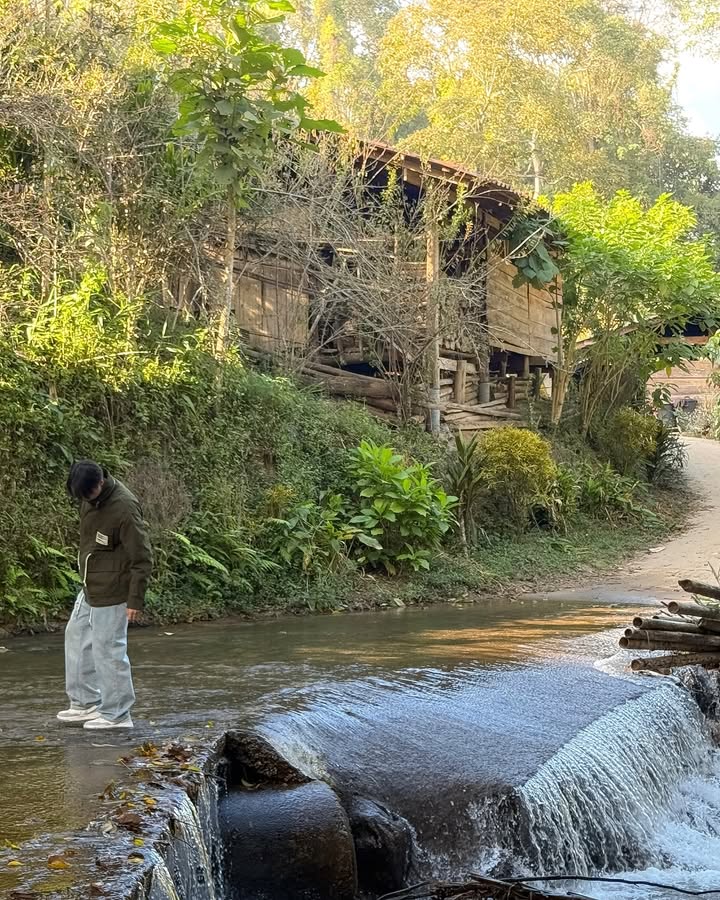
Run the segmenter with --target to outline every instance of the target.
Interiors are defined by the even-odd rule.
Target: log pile
[[[442,418],[453,429],[464,433],[490,429],[504,425],[517,424],[522,421],[521,415],[506,408],[505,400],[497,400],[489,403],[469,405],[468,404],[448,403],[441,414]]]
[[[498,399],[485,404],[456,402],[456,395],[477,397],[480,376],[474,363],[464,359],[441,358],[441,370],[445,376],[441,381],[441,419],[454,431],[471,433],[504,425],[520,423],[522,417],[516,412],[507,408],[505,399]],[[306,359],[298,366],[300,379],[304,384],[321,386],[326,392],[333,396],[362,401],[372,413],[382,418],[392,420],[397,417],[400,405],[397,385],[388,379],[349,371],[341,368]],[[413,406],[412,415],[420,420],[426,417],[427,403],[419,402]],[[245,350],[245,354],[251,359],[262,361],[271,361],[272,357],[259,351]]]
[[[685,579],[679,582],[680,588],[698,597],[707,597],[716,602],[712,604],[701,603],[696,598],[692,601],[673,601],[664,605],[665,609],[663,613],[649,617],[636,616],[633,620],[632,627],[627,628],[619,642],[621,648],[630,650],[667,651],[663,656],[639,657],[632,660],[631,667],[633,671],[645,671],[668,674],[675,668],[688,665],[698,665],[714,669],[720,668],[720,602],[720,587]]]

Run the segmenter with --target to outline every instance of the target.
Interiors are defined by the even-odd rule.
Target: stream
[[[720,890],[720,760],[703,711],[719,699],[714,678],[696,679],[688,687],[669,679],[628,676],[616,637],[638,608],[551,601],[464,606],[457,604],[356,615],[284,619],[253,624],[205,624],[139,631],[131,636],[138,697],[136,733],[99,746],[79,731],[60,731],[52,719],[62,700],[62,657],[60,636],[16,640],[0,658],[3,694],[0,716],[0,816],[2,840],[32,843],[82,826],[96,813],[98,789],[111,780],[122,740],[132,747],[147,739],[211,735],[236,723],[261,737],[302,774],[330,785],[339,797],[370,798],[406,822],[413,837],[413,878],[453,878],[473,870],[496,874],[571,875],[614,874],[697,890]],[[208,868],[217,826],[210,799],[198,817],[189,809],[185,845],[195,847],[193,865],[177,857],[158,870],[148,896],[155,900],[227,900],[222,889],[202,895],[177,883],[180,872]],[[573,888],[587,897],[667,900],[678,895],[668,890],[578,882]],[[26,883],[0,872],[0,889]]]

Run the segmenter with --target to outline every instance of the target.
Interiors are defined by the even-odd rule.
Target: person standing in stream
[[[66,689],[71,707],[58,713],[57,718],[65,724],[81,724],[88,730],[133,728],[130,714],[135,698],[127,646],[128,623],[136,621],[144,605],[144,598],[152,567],[152,556],[149,538],[138,499],[126,487],[95,462],[84,460],[72,464],[67,482],[68,494],[80,503],[80,522],[79,565],[82,584],[65,631],[65,661]]]

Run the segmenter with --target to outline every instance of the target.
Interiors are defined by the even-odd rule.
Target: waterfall
[[[150,886],[147,895],[147,900],[180,900],[175,885],[164,861],[160,856],[153,860],[153,865]]]
[[[178,896],[182,900],[218,900],[208,846],[214,843],[214,836],[217,832],[212,816],[211,796],[207,787],[200,807],[206,820],[206,829],[204,834],[198,810],[187,795],[183,795],[176,809],[170,825],[171,836],[166,859],[166,866]]]
[[[705,703],[717,695],[717,679],[693,672],[680,674],[683,682],[693,687],[693,694],[669,680],[657,689],[623,704],[578,733],[521,786],[503,798],[478,803],[474,810],[479,848],[477,868],[498,874],[588,874],[624,872],[624,877],[638,879],[644,870],[646,879],[672,884],[684,883],[692,872],[706,867],[720,851],[720,755],[712,743],[708,721],[700,710],[696,688],[701,686]],[[647,891],[616,887],[597,889],[578,883],[584,894],[597,897],[648,897]],[[717,872],[709,883],[720,884]]]

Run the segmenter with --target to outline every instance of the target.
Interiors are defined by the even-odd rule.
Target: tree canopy
[[[423,153],[463,163],[537,193],[568,190],[578,180],[591,180],[606,197],[623,188],[652,199],[669,190],[681,198],[707,197],[718,176],[714,142],[687,135],[683,119],[673,100],[673,46],[668,21],[651,18],[636,4],[598,0],[562,0],[550,6],[533,0],[519,5],[493,0],[474,5],[458,0],[399,3],[368,0],[301,0],[299,5],[306,50],[327,74],[312,96],[323,112],[363,136],[380,137]],[[702,218],[714,228],[715,214],[708,209]]]

